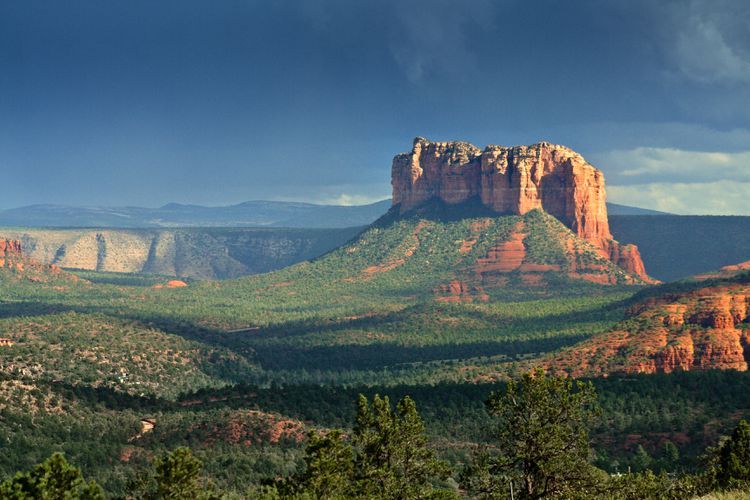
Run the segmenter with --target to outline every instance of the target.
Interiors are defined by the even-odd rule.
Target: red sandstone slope
[[[15,278],[21,278],[36,282],[43,281],[49,281],[53,279],[63,278],[77,281],[78,278],[63,271],[58,266],[42,264],[24,255],[22,249],[21,242],[16,240],[0,240],[0,277],[4,276]]]
[[[422,138],[416,138],[411,152],[397,155],[393,160],[392,171],[393,205],[398,206],[401,213],[407,212],[428,200],[436,199],[455,205],[478,197],[485,206],[499,213],[522,215],[534,209],[542,209],[562,222],[576,234],[594,245],[602,255],[629,272],[637,274],[645,280],[650,281],[637,248],[633,245],[621,245],[612,239],[607,218],[606,197],[603,174],[587,162],[582,156],[566,147],[543,142],[529,146],[504,147],[488,146],[483,150],[465,142],[431,142]]]
[[[731,369],[745,371],[750,363],[750,273],[743,274],[742,266],[730,266],[719,273],[727,279],[704,283],[697,282],[689,291],[669,294],[645,300],[631,309],[630,318],[611,331],[597,336],[551,357],[542,363],[555,373],[565,373],[575,376],[594,376],[615,373],[648,373],[714,369]]]
[[[489,292],[495,288],[537,288],[559,287],[563,281],[572,284],[578,280],[603,285],[641,285],[645,283],[637,274],[627,272],[599,254],[596,248],[588,242],[578,237],[553,217],[537,211],[522,215],[505,238],[494,241],[486,250],[467,262],[458,263],[453,271],[455,278],[435,288],[434,292],[439,302],[469,302],[489,300]],[[471,232],[465,240],[456,242],[458,254],[466,256],[475,248],[483,233],[491,229],[496,222],[493,218],[474,219],[470,227]]]

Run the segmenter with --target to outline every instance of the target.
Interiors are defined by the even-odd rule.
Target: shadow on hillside
[[[20,301],[18,302],[0,302],[0,319],[8,319],[59,314],[63,313],[100,314],[120,320],[136,322],[150,328],[157,329],[165,333],[173,334],[211,346],[231,347],[227,344],[236,344],[236,342],[226,342],[232,336],[219,330],[196,325],[188,321],[171,318],[167,316],[148,316],[104,306],[90,306],[82,305],[78,306],[46,302]]]
[[[385,227],[396,221],[404,219],[422,219],[440,222],[453,222],[467,218],[488,217],[495,218],[515,214],[497,212],[482,203],[481,199],[477,196],[458,204],[449,204],[441,200],[433,198],[406,212],[401,214],[399,205],[394,206],[385,214],[374,222],[371,226],[380,227]]]
[[[100,406],[108,409],[119,410],[127,409],[148,411],[164,410],[177,407],[177,403],[152,396],[136,396],[110,388],[77,385],[57,380],[52,381],[37,379],[33,383],[41,389],[48,389],[62,398],[66,401],[78,401],[88,406]],[[0,373],[0,381],[17,380],[16,374]]]
[[[66,305],[27,301],[20,301],[18,302],[0,302],[0,319],[4,319],[31,316],[39,316],[55,314],[74,311],[76,308]]]
[[[330,333],[367,328],[386,328],[402,324],[418,316],[436,316],[442,313],[457,318],[466,318],[500,327],[511,324],[519,329],[538,330],[540,324],[556,324],[591,321],[605,319],[614,311],[621,310],[624,318],[625,309],[632,304],[632,300],[627,298],[612,303],[574,311],[563,314],[552,314],[526,318],[513,317],[497,312],[472,307],[470,309],[460,305],[430,303],[411,306],[397,311],[346,318],[320,318],[286,322],[261,329],[253,333],[252,339],[286,338],[303,336],[312,333]]]
[[[407,364],[440,361],[448,363],[474,358],[489,357],[505,357],[494,361],[514,360],[521,356],[548,352],[577,343],[587,338],[587,335],[557,337],[546,339],[520,340],[501,342],[481,342],[427,346],[401,346],[390,344],[352,345],[310,347],[282,346],[255,346],[257,360],[265,370],[291,370],[296,369],[319,370],[324,366],[326,371],[350,370],[380,370],[384,368],[407,368]]]

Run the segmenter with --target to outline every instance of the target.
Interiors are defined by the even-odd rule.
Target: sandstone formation
[[[21,242],[16,240],[0,239],[0,268],[19,266],[23,269]]]
[[[495,242],[472,263],[457,272],[457,279],[435,290],[438,300],[444,302],[469,302],[473,300],[487,300],[486,291],[496,287],[514,284],[530,287],[545,287],[563,277],[573,280],[581,280],[603,285],[621,285],[642,284],[643,280],[637,272],[619,267],[600,253],[596,247],[573,234],[558,221],[545,213],[535,212],[523,216],[504,239]],[[493,218],[487,218],[472,224],[470,238],[459,243],[458,254],[470,252],[477,242],[481,231],[487,231],[492,228]]]
[[[601,254],[623,268],[648,280],[639,252],[634,245],[621,245],[612,239],[607,218],[606,197],[603,174],[589,163],[579,154],[566,147],[543,142],[528,146],[503,147],[492,145],[482,150],[466,142],[433,142],[417,137],[414,142],[412,152],[397,155],[393,160],[392,171],[393,204],[402,213],[406,213],[428,200],[436,198],[451,205],[477,199],[485,206],[500,214],[524,214],[532,210],[541,209],[559,219],[577,235],[593,244]]]
[[[728,281],[722,284],[699,287],[685,294],[670,294],[646,300],[630,310],[631,319],[612,331],[595,337],[557,355],[546,362],[546,366],[554,372],[566,373],[576,377],[619,373],[648,373],[714,369],[729,369],[746,371],[750,362],[750,274],[739,281]]]
[[[41,263],[27,256],[22,249],[22,242],[12,239],[0,239],[0,270],[3,270],[5,276],[13,276],[35,282],[44,282],[59,278],[65,281],[77,281],[77,277],[63,272],[57,265],[45,264]],[[11,274],[6,272],[11,270]]]

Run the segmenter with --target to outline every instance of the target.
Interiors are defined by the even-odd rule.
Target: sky
[[[528,144],[544,140],[573,147],[606,174],[609,201],[677,213],[750,215],[750,3],[746,0],[549,0],[326,0],[206,1],[78,0],[74,2],[0,0],[0,209],[33,204],[158,206],[170,202],[222,205],[257,199],[292,200],[356,205],[389,197],[392,156],[410,148],[415,135],[435,140],[467,140],[479,146]]]

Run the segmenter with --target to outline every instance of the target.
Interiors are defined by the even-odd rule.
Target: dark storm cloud
[[[297,199],[354,202],[388,196],[390,157],[410,146],[412,136],[470,140],[478,145],[528,143],[544,139],[571,145],[604,169],[615,194],[618,186],[669,182],[669,176],[680,172],[679,184],[743,178],[743,152],[750,149],[750,6],[746,1],[547,1],[535,2],[472,0],[288,1],[36,2],[0,2],[0,165],[4,174],[4,206],[44,202],[79,204],[159,204],[171,201],[222,204],[257,198]],[[692,151],[731,157],[731,175],[716,167],[708,177],[693,160],[691,177],[673,166]],[[655,200],[636,195],[651,191],[632,189],[625,201],[647,205]]]

